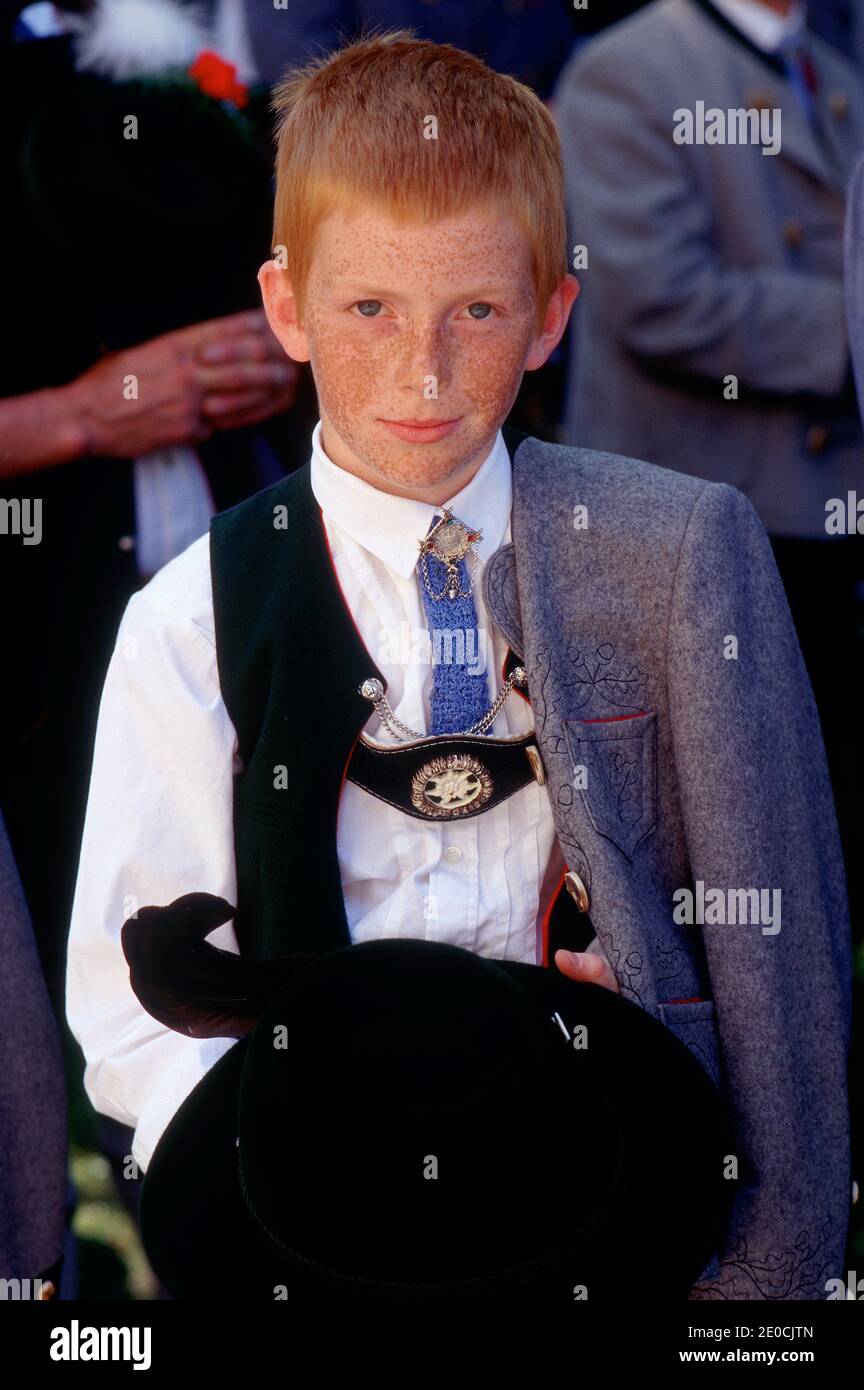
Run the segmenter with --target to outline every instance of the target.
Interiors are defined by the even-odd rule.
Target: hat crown
[[[435,1284],[453,1280],[453,1248],[472,1233],[459,1277],[482,1280],[489,1272],[547,1257],[550,1233],[549,1217],[537,1217],[535,1187],[539,1174],[555,1189],[570,1180],[575,1191],[594,1194],[570,1225],[559,1226],[556,1241],[573,1232],[615,1189],[622,1160],[620,1136],[612,1110],[549,1013],[496,962],[446,944],[402,939],[368,941],[321,957],[288,982],[264,1010],[248,1047],[239,1102],[239,1160],[247,1203],[269,1243],[300,1265],[315,1252],[315,1266],[344,1268],[344,1249],[353,1251],[352,1279],[375,1281],[398,1269],[406,1283]],[[572,1123],[550,1126],[548,1116],[568,1088],[585,1121],[581,1144],[574,1144]],[[329,1209],[326,1233],[316,1215],[325,1203]]]

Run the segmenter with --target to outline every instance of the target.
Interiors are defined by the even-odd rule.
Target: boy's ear
[[[567,325],[571,311],[580,291],[580,286],[576,277],[569,273],[563,277],[550,296],[547,306],[541,334],[534,339],[525,362],[524,370],[528,371],[537,369],[545,363],[562,337]]]
[[[296,361],[301,362],[310,361],[310,354],[304,329],[297,320],[296,303],[291,283],[286,271],[278,267],[274,259],[262,264],[257,276],[262,295],[263,305],[271,329],[289,356]]]

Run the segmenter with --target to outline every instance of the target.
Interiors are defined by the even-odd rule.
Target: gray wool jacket
[[[63,1254],[67,1151],[67,1103],[60,1039],[38,955],[27,905],[4,826],[0,815],[0,1279],[32,1280],[53,1265]]]
[[[851,1192],[847,1065],[850,1035],[851,944],[843,860],[819,720],[782,585],[764,527],[748,499],[737,489],[622,457],[523,438],[513,456],[512,540],[492,555],[483,572],[483,593],[492,618],[524,661],[556,831],[568,866],[590,892],[590,918],[624,995],[663,1022],[698,1056],[726,1097],[736,1142],[736,1193],[725,1247],[688,1295],[692,1299],[824,1299],[829,1278],[845,1278],[845,1248]],[[704,923],[680,921],[687,889],[704,905]]]

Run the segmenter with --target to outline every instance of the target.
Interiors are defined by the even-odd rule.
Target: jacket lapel
[[[833,137],[836,118],[830,115],[831,93],[834,87],[825,54],[826,47],[808,33],[808,44],[816,60],[819,85],[816,101],[821,130],[831,133],[823,140],[814,132],[786,75],[782,61],[774,55],[763,52],[748,39],[707,0],[690,0],[711,26],[736,50],[738,69],[735,105],[747,109],[777,109],[781,112],[780,147],[777,155],[763,157],[784,159],[805,170],[825,185],[843,193],[845,184],[844,159],[839,160]]]
[[[510,647],[520,658],[524,656],[524,644],[519,596],[516,576],[514,544],[508,541],[494,552],[484,567],[481,583],[483,597],[492,620],[505,637]],[[531,436],[505,425],[501,431],[509,454],[513,476],[513,507],[516,499],[516,453],[522,442]]]
[[[763,157],[784,160],[804,170],[825,186],[843,194],[845,189],[846,174],[833,143],[829,138],[829,123],[826,117],[827,101],[824,81],[820,81],[816,100],[819,134],[809,123],[796,93],[788,81],[777,76],[752,71],[742,75],[740,106],[746,108],[767,108],[780,111],[780,143],[777,155]],[[757,69],[756,62],[748,63],[748,68]]]
[[[835,188],[845,196],[850,171],[859,152],[864,133],[860,98],[855,100],[855,79],[847,70],[847,65],[835,61],[835,55],[819,44],[818,57],[819,86],[816,95],[816,104],[825,145],[830,155],[835,173]]]
[[[590,495],[581,472],[580,450],[557,450],[525,435],[512,450],[513,482],[512,540],[495,551],[484,567],[482,586],[488,614],[526,665],[537,744],[542,758],[556,834],[568,871],[578,876],[588,896],[590,921],[617,975],[622,993],[650,1011],[656,1009],[656,986],[644,963],[649,959],[640,915],[618,909],[624,901],[617,888],[603,893],[601,883],[614,883],[637,843],[651,829],[649,807],[643,824],[621,828],[617,823],[617,801],[598,766],[606,746],[596,742],[606,729],[615,728],[627,773],[636,780],[633,805],[643,806],[642,791],[653,796],[653,766],[656,717],[650,706],[643,707],[649,677],[617,626],[596,616],[605,608],[600,596],[608,576],[587,563],[575,568],[566,597],[546,585],[542,575],[559,573],[562,560],[560,525],[568,494]],[[574,785],[575,761],[592,762],[593,801],[590,808],[585,793]],[[612,839],[618,848],[611,857],[606,847]]]

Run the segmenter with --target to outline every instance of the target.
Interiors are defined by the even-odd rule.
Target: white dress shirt
[[[206,472],[196,452],[185,446],[169,446],[135,459],[133,467],[135,518],[135,555],[139,577],[149,578],[196,540],[209,531],[209,523],[216,509]]]
[[[94,1108],[136,1129],[131,1152],[145,1172],[157,1140],[187,1093],[235,1040],[196,1041],[164,1027],[142,1009],[130,988],[119,936],[121,925],[139,906],[165,904],[190,891],[205,891],[237,903],[232,816],[236,734],[222,700],[217,671],[208,535],[204,535],[157,573],[126,605],[102,694],[68,947],[66,999],[68,1022],[87,1060],[83,1083]],[[555,832],[547,791],[533,782],[487,812],[461,821],[427,823],[409,816],[346,780],[342,789],[337,826],[337,852],[351,941],[406,936],[453,943],[487,957],[539,963],[542,957],[542,920],[565,867]],[[312,435],[311,486],[320,508],[338,579],[362,639],[388,683],[387,696],[399,720],[423,734],[429,729],[433,669],[412,637],[427,630],[416,568],[419,543],[439,507],[382,492],[333,464],[322,451],[320,421]],[[481,591],[482,565],[510,536],[512,466],[500,431],[488,457],[466,487],[447,502],[459,518],[484,533],[476,548],[481,563],[473,589],[492,700],[499,688],[508,643],[489,623]],[[530,705],[513,690],[493,723],[493,736],[520,735],[534,728]],[[371,708],[365,731],[376,742],[393,743]],[[238,950],[232,923],[211,934],[212,944]]]
[[[755,0],[711,0],[715,7],[747,38],[760,49],[767,53],[775,52],[786,42],[805,28],[806,21],[805,6],[799,1],[791,6],[788,14],[784,15]]]

